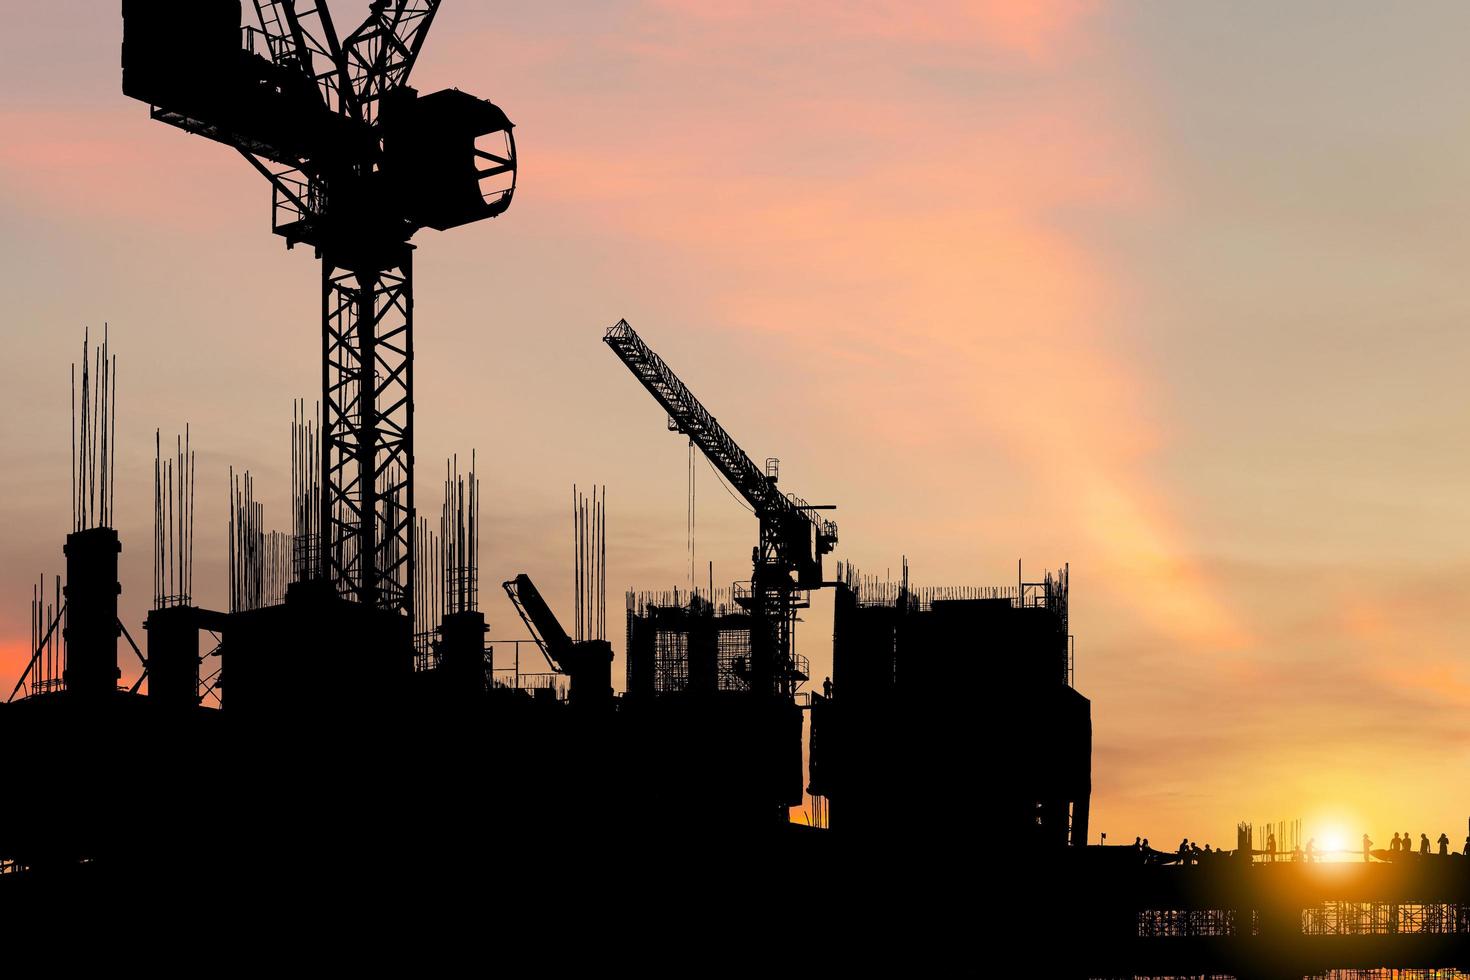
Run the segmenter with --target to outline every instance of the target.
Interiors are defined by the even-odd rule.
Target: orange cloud
[[[0,701],[9,696],[10,690],[25,669],[34,651],[28,649],[27,641],[23,639],[0,638],[0,688]]]
[[[855,87],[839,45],[809,52],[808,74],[830,65],[832,78],[781,93],[791,65],[769,48],[795,49],[808,31],[928,48],[965,40],[1030,55],[1055,53],[1085,28],[1092,4],[988,4],[916,14],[910,6],[873,4],[831,11],[781,4],[748,7],[663,5],[695,23],[606,43],[689,66],[757,45],[768,55],[748,76],[748,98],[728,100],[717,82],[688,91],[651,90],[653,108],[621,120],[637,138],[610,152],[600,118],[538,147],[523,184],[548,220],[573,229],[593,222],[713,273],[709,304],[732,329],[782,334],[782,342],[818,360],[844,358],[846,384],[884,406],[870,424],[895,447],[933,441],[1000,446],[1060,489],[1047,511],[1064,519],[1106,565],[1099,575],[1128,575],[1138,610],[1171,637],[1229,647],[1244,643],[1246,632],[1222,601],[1141,468],[1165,435],[1147,393],[1158,387],[1129,357],[1123,286],[1103,255],[1070,227],[1074,215],[1124,213],[1150,206],[1155,180],[1125,99],[1089,73],[1075,80],[1059,59],[1025,70],[1041,80],[1006,99],[990,96],[981,80],[972,88],[918,82],[878,58]],[[908,398],[904,377],[922,380],[922,396]],[[813,173],[812,153],[828,163]]]
[[[999,47],[1024,53],[1033,58],[1041,58],[1053,52],[1093,15],[1098,5],[1090,0],[1053,0],[1049,2],[1030,3],[1017,0],[987,0],[971,7],[983,28],[983,35]]]

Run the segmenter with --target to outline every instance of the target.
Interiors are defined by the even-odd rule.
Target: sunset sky
[[[1470,806],[1470,453],[1466,452],[1470,295],[1462,268],[1470,225],[1470,6],[1462,3],[678,2],[518,5],[449,0],[414,72],[421,91],[456,86],[499,103],[517,124],[520,190],[503,218],[416,239],[416,416],[421,507],[433,509],[444,456],[478,450],[484,490],[482,577],[492,639],[526,635],[494,584],[525,570],[571,621],[571,483],[608,485],[610,618],[621,677],[622,590],[686,585],[686,446],[599,338],[625,316],[756,458],[780,456],[785,488],[839,508],[840,557],[880,577],[907,557],[918,583],[994,585],[1070,561],[1078,688],[1094,702],[1093,836],[1232,844],[1235,821],[1305,819],[1308,832],[1461,834]],[[319,397],[319,266],[270,234],[268,188],[235,152],[157,123],[120,92],[118,3],[56,0],[11,17],[0,42],[0,273],[9,343],[0,366],[0,681],[6,694],[27,659],[29,582],[60,572],[68,517],[68,372],[85,327],[109,323],[119,366],[119,529],[124,539],[124,617],[135,634],[149,603],[153,431],[192,430],[200,474],[196,600],[224,607],[227,467],[253,471],[269,525],[285,528],[291,399]],[[721,583],[747,577],[756,524],[701,466],[695,560]],[[797,641],[820,677],[830,663],[831,597],[819,597]],[[338,22],[357,22],[367,4],[337,0]],[[1001,692],[954,692],[974,712]]]

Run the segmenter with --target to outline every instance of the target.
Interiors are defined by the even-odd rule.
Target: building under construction
[[[780,488],[775,460],[757,465],[625,320],[606,330],[604,343],[756,515],[751,577],[727,591],[629,595],[624,689],[617,692],[605,604],[606,490],[574,497],[576,603],[568,631],[526,574],[503,581],[545,671],[497,665],[480,604],[479,494],[474,462],[447,461],[440,501],[414,497],[412,235],[500,215],[514,195],[515,147],[504,111],[455,89],[421,96],[406,83],[439,3],[434,0],[378,0],[363,25],[341,36],[326,6],[254,0],[254,23],[241,28],[238,0],[125,1],[122,87],[159,121],[233,148],[268,180],[275,233],[322,258],[322,397],[314,414],[303,400],[293,409],[289,530],[271,529],[248,472],[229,476],[228,608],[201,608],[194,590],[195,471],[190,437],[155,445],[153,604],[139,642],[117,613],[123,543],[114,527],[116,358],[85,344],[74,388],[72,526],[63,549],[66,573],[33,593],[33,655],[0,714],[0,743],[26,774],[0,828],[0,887],[170,869],[188,875],[257,872],[259,861],[301,869],[466,866],[535,859],[507,843],[530,838],[678,861],[690,844],[746,854],[778,841],[810,859],[836,840],[868,841],[907,822],[936,785],[982,782],[986,805],[1034,845],[1058,849],[1086,841],[1090,739],[1088,704],[1071,686],[1066,574],[1005,593],[881,588],[823,570],[839,534],[827,511]],[[837,589],[833,677],[820,693],[793,641],[797,617],[820,588]],[[991,738],[1020,721],[1026,747],[997,753]],[[809,790],[818,802],[816,826],[789,821]],[[139,660],[140,681],[120,688],[120,655]]]
[[[909,584],[907,563],[898,584],[864,578],[849,567],[839,569],[834,616],[833,674],[829,688],[812,696],[810,747],[811,793],[825,801],[832,829],[872,838],[910,821],[934,804],[934,787],[969,785],[963,821],[984,828],[985,836],[1023,853],[1086,844],[1091,786],[1091,703],[1073,688],[1072,640],[1068,616],[1068,570],[1006,587],[917,588]]]
[[[830,832],[860,840],[901,825],[938,772],[1006,774],[987,788],[988,802],[1034,845],[1065,847],[1086,840],[1090,739],[1088,702],[1071,687],[1066,573],[1006,589],[919,589],[870,581],[838,565],[832,675],[816,692],[806,657],[787,648],[781,678],[794,693],[760,693],[753,664],[763,627],[748,582],[711,592],[627,593],[624,689],[615,691],[605,603],[606,491],[573,497],[575,607],[569,632],[526,574],[503,583],[546,670],[497,667],[479,600],[479,476],[448,463],[437,522],[419,517],[412,568],[412,614],[363,604],[332,580],[319,558],[320,430],[299,405],[292,426],[291,532],[269,530],[250,473],[230,476],[228,608],[209,610],[194,602],[195,477],[192,446],[181,437],[170,458],[157,445],[152,556],[154,592],[141,647],[118,615],[120,539],[113,527],[116,359],[105,346],[83,356],[76,416],[72,532],[65,543],[66,575],[33,593],[33,657],[0,714],[0,740],[26,754],[34,800],[0,829],[0,857],[24,873],[147,856],[171,860],[169,811],[176,807],[259,817],[220,823],[258,841],[279,829],[259,810],[282,802],[326,820],[351,812],[364,848],[417,811],[467,805],[463,775],[491,753],[498,796],[525,801],[538,826],[592,810],[628,835]],[[1006,691],[1009,707],[988,714],[997,730],[1026,718],[1025,754],[999,758],[985,748],[993,734],[976,717],[954,726],[933,710],[987,688]],[[87,798],[137,798],[144,829],[84,819]],[[120,736],[140,768],[98,749],[104,731]],[[120,689],[120,655],[135,656],[144,671],[138,683]],[[817,828],[787,821],[810,792]],[[789,612],[809,608],[805,591],[795,591]],[[314,842],[275,840],[282,854]],[[383,778],[395,768],[412,792]]]
[[[0,713],[0,746],[11,766],[0,821],[0,897],[60,895],[68,921],[82,921],[99,887],[133,903],[168,884],[208,913],[240,912],[273,940],[284,923],[332,924],[357,902],[391,911],[424,947],[443,942],[454,904],[479,914],[487,895],[536,907],[547,935],[512,933],[487,916],[473,938],[654,962],[694,936],[714,938],[701,952],[763,948],[811,928],[816,965],[898,949],[908,970],[940,951],[944,970],[1004,963],[1043,976],[1292,976],[1397,963],[1427,971],[1470,961],[1470,856],[1373,852],[1346,873],[1260,851],[1244,824],[1235,851],[1199,860],[1138,847],[1088,846],[1092,739],[1090,702],[1075,689],[1068,569],[998,587],[922,587],[863,576],[848,564],[826,575],[839,530],[827,511],[780,486],[778,460],[754,461],[626,320],[608,327],[601,340],[757,519],[749,579],[724,590],[628,594],[622,690],[606,614],[607,488],[573,493],[574,597],[569,630],[526,573],[501,582],[529,637],[488,644],[479,557],[481,503],[475,458],[447,460],[439,500],[415,496],[413,235],[498,217],[512,205],[517,161],[512,121],[497,105],[452,88],[422,95],[408,84],[439,0],[373,0],[361,25],[339,33],[326,3],[252,0],[250,23],[239,0],[123,0],[122,88],[152,119],[236,151],[268,184],[273,233],[321,259],[321,399],[293,407],[288,529],[271,527],[250,473],[229,474],[227,607],[203,608],[194,589],[196,477],[191,433],[155,441],[151,608],[138,634],[119,617],[120,562],[139,560],[117,533],[116,358],[85,340],[73,377],[70,530],[62,547],[65,572],[33,588],[31,657]],[[795,645],[795,625],[818,589],[834,590],[833,674],[819,681]],[[614,946],[589,941],[605,917],[627,921]],[[120,685],[122,657],[142,667],[136,684]],[[805,800],[815,819],[796,825],[789,814]]]

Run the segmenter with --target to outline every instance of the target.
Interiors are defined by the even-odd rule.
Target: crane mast
[[[767,473],[748,456],[670,367],[643,340],[624,319],[607,329],[603,340],[669,415],[670,428],[687,436],[732,487],[750,504],[759,521],[759,543],[753,551],[753,570],[747,604],[752,616],[750,683],[752,692],[790,698],[806,677],[798,669],[791,644],[799,594],[823,585],[822,558],[833,550],[838,539],[836,523],[819,515],[820,508],[779,490],[775,473]]]

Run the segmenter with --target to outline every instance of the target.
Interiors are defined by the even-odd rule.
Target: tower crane
[[[760,468],[741,448],[665,362],[646,343],[624,319],[607,329],[603,340],[669,415],[669,429],[685,434],[735,490],[749,503],[759,521],[759,544],[752,550],[753,570],[749,595],[743,598],[752,615],[750,678],[752,692],[790,698],[805,676],[798,670],[791,645],[799,592],[824,586],[822,558],[833,550],[838,539],[837,525],[818,512],[831,508],[812,504],[778,489],[776,467]]]
[[[149,104],[151,118],[234,148],[272,188],[272,230],[290,246],[311,245],[322,264],[322,467],[319,536],[297,546],[302,577],[326,579],[343,595],[364,605],[412,616],[414,534],[413,463],[413,303],[411,239],[420,228],[447,229],[504,213],[515,190],[516,156],[511,122],[499,107],[454,88],[423,95],[407,84],[441,0],[371,0],[366,20],[344,38],[339,37],[326,0],[251,0],[255,26],[241,26],[241,0],[123,0],[122,88],[125,95]]]

